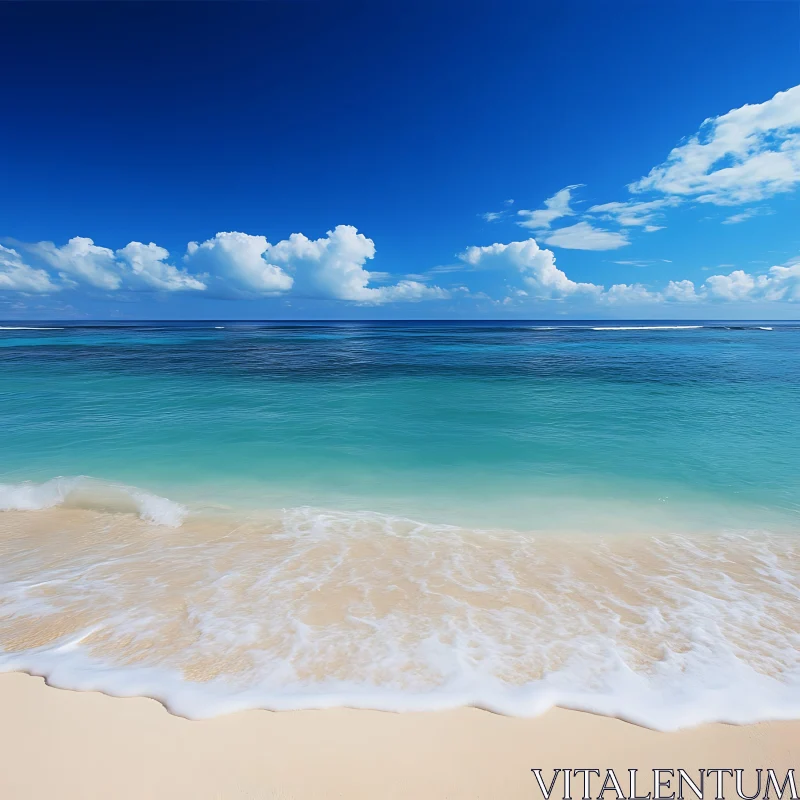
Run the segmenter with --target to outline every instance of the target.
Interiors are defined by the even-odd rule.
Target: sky
[[[284,2],[0,2],[0,319],[794,319],[800,317],[800,2],[766,0],[595,2],[354,2],[291,0]]]

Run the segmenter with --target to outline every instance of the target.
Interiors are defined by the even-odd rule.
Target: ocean
[[[28,670],[59,686],[157,698],[175,713],[197,719],[246,708],[362,707],[398,711],[472,705],[511,715],[536,715],[555,705],[613,715],[664,731],[710,721],[744,722],[800,716],[800,323],[772,322],[219,322],[2,323],[0,342],[0,670]]]

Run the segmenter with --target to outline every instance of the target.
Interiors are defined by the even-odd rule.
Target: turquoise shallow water
[[[748,518],[748,524],[794,524],[800,502],[800,326],[783,323],[696,323],[700,328],[651,329],[664,323],[331,323],[299,324],[210,322],[78,326],[59,322],[56,330],[0,330],[1,482],[12,483],[80,475],[129,484],[186,502],[251,507],[315,506],[378,511],[442,522],[532,530],[622,525],[627,511],[633,525],[677,518],[701,526]]]
[[[0,326],[0,623],[0,670],[30,670],[58,686],[155,697],[175,712],[198,718],[248,708],[364,707],[397,711],[475,705],[507,714],[534,715],[556,705],[610,714],[664,730],[716,720],[739,722],[800,717],[800,323],[203,323]]]

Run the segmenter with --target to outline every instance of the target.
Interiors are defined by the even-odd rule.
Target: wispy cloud
[[[650,266],[656,262],[648,260],[619,260],[612,262],[619,265],[641,267],[645,267]]]
[[[558,219],[568,216],[574,216],[576,212],[571,207],[572,192],[583,184],[573,184],[562,189],[544,201],[544,208],[535,210],[518,210],[517,215],[522,218],[517,224],[523,227],[535,230],[546,230],[550,228],[552,223]]]
[[[575,249],[611,249],[628,244],[628,229],[637,228],[647,233],[663,230],[662,219],[665,211],[689,201],[729,206],[757,201],[800,187],[800,86],[795,86],[760,104],[745,105],[704,121],[697,132],[672,150],[663,163],[651,169],[648,175],[628,185],[632,199],[591,205],[583,216],[583,222],[557,230],[543,239],[547,244]],[[519,225],[540,232],[549,231],[556,220],[577,215],[572,206],[572,193],[582,184],[572,184],[544,201],[544,208],[518,211]],[[723,224],[738,224],[757,216],[772,213],[769,209],[758,207],[730,215]],[[595,226],[595,218],[612,222],[620,227],[620,231],[606,231]],[[652,193],[650,198],[641,198],[642,193]]]
[[[766,207],[753,207],[742,212],[729,216],[721,222],[724,224],[738,224],[757,216],[765,216],[774,213],[772,210]]]
[[[663,210],[668,207],[677,205],[681,200],[675,198],[661,198],[656,200],[640,201],[612,202],[591,206],[587,213],[599,215],[603,219],[612,220],[623,227],[643,227],[648,232],[661,229],[661,226],[653,224]]]
[[[683,198],[720,205],[733,205],[761,200],[793,189],[800,184],[800,86],[796,86],[759,104],[748,104],[704,121],[697,133],[673,149],[665,161],[651,170],[648,175],[629,185],[630,191],[636,194],[647,191],[655,191],[670,197]]]
[[[612,250],[627,246],[630,242],[625,231],[610,231],[602,228],[598,228],[587,222],[583,221],[570,226],[561,228],[545,234],[542,239],[546,244],[567,249],[599,251]]]
[[[656,259],[654,260],[616,260],[611,262],[620,265],[643,267],[650,266],[657,263],[673,263],[666,259]]]

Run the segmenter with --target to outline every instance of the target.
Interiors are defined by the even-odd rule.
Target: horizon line
[[[745,323],[766,322],[783,323],[800,322],[800,318],[774,318],[764,317],[742,318],[653,318],[631,317],[609,318],[586,317],[566,319],[558,318],[415,318],[378,319],[318,318],[239,318],[209,317],[207,318],[141,318],[121,319],[99,318],[84,319],[66,318],[28,318],[0,319],[0,324],[33,322],[44,323],[88,324],[105,323],[113,324],[162,323],[199,323],[216,322],[239,323],[358,323],[363,324],[420,323],[511,323],[545,322],[565,325],[578,322],[607,323],[626,322],[719,323],[730,322]]]

